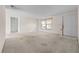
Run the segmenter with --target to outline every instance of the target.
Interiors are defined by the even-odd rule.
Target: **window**
[[[46,22],[44,21],[41,22],[42,28],[43,29],[45,30],[46,28]]]
[[[19,32],[18,31],[18,18],[16,17],[10,17],[10,27],[11,31],[10,29],[11,33]]]
[[[46,22],[47,24],[46,28],[47,26],[47,29],[51,29],[52,21],[51,20],[47,20]]]
[[[41,21],[41,27],[43,30],[47,30],[52,28],[51,24],[52,26],[52,20],[50,19],[46,20]]]

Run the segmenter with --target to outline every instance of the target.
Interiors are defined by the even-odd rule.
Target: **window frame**
[[[51,19],[45,19],[41,21],[41,28],[42,30],[52,30],[52,24],[52,19]],[[45,22],[45,29],[42,28],[43,27],[42,22],[42,21]],[[51,22],[49,25],[47,22],[49,20],[51,21]],[[47,27],[48,25],[51,26],[51,28],[50,29]]]
[[[20,32],[20,20],[18,16],[10,16],[10,33],[15,33]],[[18,23],[18,31],[16,32],[11,32],[11,18],[16,18]]]

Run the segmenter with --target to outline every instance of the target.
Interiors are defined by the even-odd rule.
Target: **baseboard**
[[[5,39],[1,44],[0,51],[1,54],[5,43]]]
[[[66,37],[77,38],[78,40],[78,37],[76,36],[66,35],[62,35]]]

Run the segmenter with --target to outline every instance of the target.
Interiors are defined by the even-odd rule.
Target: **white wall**
[[[52,32],[58,34],[62,34],[62,16],[54,16],[52,24]]]
[[[68,11],[63,13],[56,14],[56,16],[63,16],[63,19],[61,20],[64,20],[64,35],[73,36],[77,37],[78,33],[78,26],[77,28],[78,24],[78,15],[77,17],[78,12],[76,8],[75,10]]]
[[[21,24],[20,28],[22,33],[32,32],[36,32],[37,30],[36,26],[37,28],[36,19],[35,18],[29,17],[25,16],[27,17],[23,17],[19,18],[21,19],[20,26]]]
[[[78,7],[78,44],[79,42],[79,5]]]
[[[11,34],[10,31],[10,18],[11,16],[18,17],[19,21],[19,33],[33,32],[37,31],[36,30],[36,21],[35,17],[34,19],[32,15],[27,12],[20,10],[14,9],[10,9],[6,8],[6,28],[7,26],[6,31],[7,34]]]
[[[6,9],[6,25],[7,29],[6,27],[6,33],[9,34],[10,32],[10,25],[9,27],[10,23],[10,17],[13,16],[17,16],[19,18],[20,22],[20,28],[19,32],[21,33],[34,32],[40,31],[39,32],[41,31],[45,31],[41,29],[41,27],[40,23],[42,19],[40,18],[33,18],[37,16],[32,16],[34,15],[27,12],[19,10],[13,9]],[[73,10],[61,13],[55,15],[51,15],[54,16],[52,22],[52,30],[47,30],[44,32],[50,32],[58,34],[62,34],[62,15],[64,17],[63,21],[64,19],[64,35],[75,36],[77,36],[77,28],[78,30],[77,23],[78,25],[77,21],[78,23],[77,16],[77,10],[75,10],[77,9]]]
[[[0,6],[0,52],[2,52],[2,50],[5,40],[5,10],[4,6]]]
[[[75,10],[72,10],[61,13],[53,15],[51,16],[53,16],[52,23],[52,29],[50,30],[42,30],[41,27],[40,23],[42,19],[39,19],[39,31],[46,32],[50,32],[58,34],[62,34],[62,20],[64,20],[64,35],[73,36],[77,37],[78,33],[78,26],[77,28],[78,24],[78,18],[77,13],[78,15],[77,11],[78,13],[77,9],[73,9]],[[63,17],[63,18],[62,19],[62,17]]]
[[[62,33],[61,28],[62,30],[62,17],[61,16],[57,16],[53,17],[52,24],[52,29],[50,30],[43,30],[41,28],[41,24],[40,24],[42,19],[41,18],[43,17],[37,18],[38,17],[34,18],[36,17],[32,15],[34,14],[29,14],[29,13],[24,11],[13,9],[6,9],[6,25],[7,29],[6,27],[6,33],[9,34],[10,34],[10,18],[11,16],[15,16],[19,18],[20,24],[19,22],[20,26],[19,30],[20,28],[19,33],[35,32],[38,32],[36,31],[40,32],[43,31],[42,32],[46,31],[44,32],[50,32],[58,34],[61,34]]]
[[[78,18],[77,13],[78,15],[77,10],[73,11],[70,11],[66,13],[63,15],[64,19],[63,18],[64,22],[64,35],[75,36],[77,37],[78,33]]]

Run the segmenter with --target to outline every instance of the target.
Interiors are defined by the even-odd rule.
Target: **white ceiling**
[[[67,11],[76,9],[78,7],[75,5],[14,5],[16,9],[24,10],[25,11],[32,14],[40,16],[46,16],[53,15],[58,13],[65,12]]]

